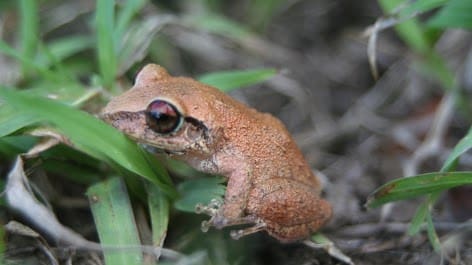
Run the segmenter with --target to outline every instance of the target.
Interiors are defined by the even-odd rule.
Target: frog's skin
[[[307,164],[292,138],[282,123],[270,114],[261,113],[237,101],[219,90],[189,78],[170,76],[164,68],[154,64],[148,64],[138,74],[134,87],[111,101],[101,112],[104,120],[138,142],[163,150],[173,157],[185,161],[194,168],[207,173],[223,175],[228,178],[227,188],[223,204],[209,207],[200,207],[200,211],[213,216],[205,225],[220,228],[237,224],[254,224],[233,234],[235,238],[262,230],[283,242],[290,242],[304,239],[325,224],[331,218],[332,210],[328,202],[320,198],[320,183]]]

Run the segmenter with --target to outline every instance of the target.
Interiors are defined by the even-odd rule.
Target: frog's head
[[[105,121],[140,143],[160,149],[172,154],[182,155],[190,152],[196,154],[204,155],[211,154],[219,129],[215,126],[218,112],[214,110],[216,95],[220,95],[220,91],[188,78],[174,77],[170,76],[165,69],[157,65],[149,64],[142,69],[138,74],[135,85],[128,91],[110,101],[102,111],[101,118]]]

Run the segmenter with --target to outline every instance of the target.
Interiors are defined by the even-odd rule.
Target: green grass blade
[[[168,199],[156,186],[146,185],[148,196],[148,205],[150,213],[150,217],[152,229],[152,237],[153,245],[157,247],[162,247],[165,237],[166,237],[169,219],[169,210],[170,208]]]
[[[472,148],[472,127],[471,127],[465,137],[462,138],[456,145],[444,163],[441,169],[442,172],[449,171],[458,157],[467,151],[471,148]]]
[[[175,19],[169,15],[157,16],[159,17],[153,16],[145,19],[141,21],[132,23],[127,27],[123,37],[120,41],[120,45],[118,49],[118,60],[119,60],[117,72],[119,76],[125,72],[134,64],[142,61],[144,57],[149,56],[148,51],[151,44],[155,45],[153,41],[157,32],[161,30],[164,26]],[[167,52],[164,52],[160,55],[166,56]],[[163,43],[159,42],[158,45]]]
[[[241,39],[249,35],[250,31],[241,24],[222,16],[214,14],[208,14],[196,17],[187,18],[186,23],[192,27],[195,27],[209,32],[236,39]]]
[[[264,81],[273,76],[278,72],[274,69],[252,69],[254,70],[231,71],[225,71],[212,73],[200,76],[199,81],[218,88],[226,92],[238,88],[255,84]]]
[[[429,205],[427,202],[423,202],[418,208],[410,224],[408,231],[408,235],[412,236],[418,233],[421,229],[421,227],[426,219],[426,215],[430,215],[429,209]]]
[[[433,49],[434,45],[434,39],[429,36],[424,24],[419,23],[417,19],[413,18],[395,26],[397,33],[408,46],[416,52],[420,54],[424,57],[422,66],[427,70],[429,75],[438,79],[447,90],[453,90],[455,83],[454,74],[449,70],[444,61]],[[405,2],[402,0],[379,0],[380,4],[386,13],[390,13],[396,9],[400,5]],[[444,3],[438,3],[439,0],[434,0],[435,3],[429,3],[433,6],[438,6]],[[421,7],[425,9],[425,6]]]
[[[406,18],[407,17],[409,17],[415,13],[420,13],[429,11],[442,6],[451,0],[417,0],[407,6],[402,10],[401,11],[402,16]]]
[[[102,78],[103,86],[108,89],[113,89],[117,66],[116,49],[114,41],[114,34],[115,30],[114,25],[114,15],[115,4],[113,0],[97,0],[96,17],[96,26],[98,61],[100,72]]]
[[[406,21],[395,26],[397,32],[407,44],[417,52],[424,53],[428,52],[431,48],[431,45],[424,31],[419,23],[415,19],[411,19]],[[392,12],[392,11],[405,1],[403,0],[379,0],[381,7],[388,13]]]
[[[87,192],[100,241],[103,247],[105,247],[104,254],[106,265],[130,265],[134,264],[138,265],[142,264],[142,253],[139,247],[141,245],[131,205],[126,188],[123,182],[120,178],[113,178],[108,180],[94,185],[89,188]],[[107,250],[106,247],[113,248]]]
[[[257,1],[252,1],[248,9],[249,17],[248,15],[249,24],[256,28],[260,30],[264,30],[265,28],[273,18],[276,12],[281,6],[286,4],[286,1],[276,0],[255,0]]]
[[[188,212],[195,213],[195,206],[199,203],[206,205],[213,199],[221,199],[225,192],[225,186],[221,183],[225,182],[223,178],[213,177],[208,177],[202,178],[188,180],[181,183],[178,187],[179,192],[182,196],[174,205],[177,209]]]
[[[79,35],[80,36],[70,36],[52,41],[45,46],[49,52],[53,55],[56,60],[61,61],[70,56],[77,53],[93,47],[94,41],[91,37]],[[45,54],[41,53],[38,57],[37,62],[45,67],[50,67],[53,63]]]
[[[9,106],[4,106],[0,105],[0,137],[8,135],[18,130],[35,123],[40,120],[35,115],[24,113],[13,108]]]
[[[39,25],[38,5],[37,0],[20,0],[19,3],[21,24],[20,22],[21,53],[23,57],[28,58],[34,58],[38,47]],[[27,75],[31,74],[31,69],[29,65],[23,62],[22,69],[24,74]]]
[[[407,199],[445,190],[454,187],[468,184],[472,184],[472,172],[436,172],[434,173],[428,173],[410,177],[397,179],[387,183],[380,187],[369,196],[366,204],[369,207],[376,207],[389,202]]]
[[[432,218],[432,217],[429,213],[426,217],[427,223],[427,231],[429,240],[431,243],[434,249],[437,253],[440,253],[441,251],[441,244],[439,239],[435,230],[434,224]]]
[[[64,162],[60,160],[56,159],[49,159],[42,162],[42,167],[49,173],[55,174],[59,176],[64,176],[68,180],[85,185],[89,185],[97,182],[103,179],[100,172],[97,168],[87,168],[86,166],[79,164],[78,166],[76,163]]]
[[[468,0],[451,0],[439,11],[440,12],[428,21],[428,25],[432,27],[445,28],[457,28],[472,29],[472,1]]]
[[[7,248],[6,239],[6,234],[4,228],[6,226],[2,225],[0,228],[0,264],[6,264],[4,260],[4,256],[6,252]],[[3,189],[3,184],[2,187]]]
[[[47,68],[34,62],[33,58],[20,53],[12,48],[5,42],[1,40],[0,41],[0,52],[15,59],[19,61],[29,69],[33,69],[42,75],[45,79],[49,79],[49,80],[58,82],[62,80],[64,80],[64,78],[47,69]]]
[[[4,137],[0,137],[0,157],[8,157],[9,160],[13,160],[20,153],[24,153],[31,149],[37,142],[37,138],[30,136],[8,136]]]
[[[427,56],[424,60],[421,65],[423,69],[420,70],[425,71],[428,75],[438,80],[441,84],[445,90],[451,91],[451,93],[456,93],[456,97],[459,89],[457,89],[457,84],[455,74],[449,70],[443,58],[433,51],[425,55]]]
[[[123,35],[126,30],[130,24],[130,23],[132,19],[136,14],[147,2],[147,0],[126,0],[120,12],[118,12],[117,16],[115,36],[115,42],[119,44],[122,40]]]
[[[71,142],[74,147],[98,159],[113,162],[139,175],[144,177],[157,185],[168,195],[175,196],[175,191],[168,176],[164,174],[159,174],[153,167],[160,167],[158,161],[154,160],[151,165],[144,154],[142,149],[118,131],[102,121],[86,113],[55,101],[5,89],[0,89],[0,100],[4,99],[4,104],[7,104],[15,109],[20,110],[26,115],[32,115],[38,119],[53,126],[60,132],[64,134]]]

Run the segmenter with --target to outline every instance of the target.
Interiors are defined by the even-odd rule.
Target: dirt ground
[[[418,158],[416,154],[433,130],[445,101],[444,92],[435,80],[423,74],[419,65],[419,58],[403,44],[391,28],[380,34],[377,46],[377,62],[380,74],[379,80],[374,80],[369,67],[367,53],[367,38],[362,34],[382,13],[376,1],[320,0],[316,1],[290,1],[275,10],[271,20],[264,25],[256,24],[254,36],[243,43],[176,25],[165,27],[160,34],[176,49],[166,68],[175,75],[195,76],[212,71],[253,68],[263,66],[276,68],[280,74],[261,85],[232,91],[230,95],[262,111],[272,113],[283,121],[301,148],[310,165],[320,172],[324,185],[324,196],[334,207],[333,220],[321,231],[357,264],[472,264],[472,242],[469,230],[461,228],[471,216],[472,194],[470,187],[452,191],[443,195],[433,210],[437,231],[441,239],[452,238],[458,235],[461,240],[449,241],[442,256],[434,252],[428,241],[426,230],[415,236],[406,235],[409,223],[422,199],[408,200],[377,209],[365,209],[367,195],[388,181],[414,172],[418,173],[438,171],[451,149],[468,130],[471,120],[466,111],[454,109],[447,120],[440,146],[427,156]],[[302,244],[280,244],[262,233],[243,239],[237,243],[224,243],[235,249],[244,248],[243,252],[234,251],[225,255],[236,264],[343,264],[320,250],[314,250]],[[438,43],[437,49],[457,76],[464,88],[464,102],[470,102],[472,83],[472,35],[467,31],[453,30],[444,33]],[[176,213],[172,216],[166,246],[172,249],[178,248],[184,232],[190,230],[199,233],[199,222],[204,219],[186,214]],[[86,207],[66,208],[60,205],[57,212],[63,223],[76,229],[93,229],[92,219]],[[224,7],[224,14],[237,21],[247,22],[246,8],[250,1],[229,2]],[[10,255],[19,258],[37,243],[21,241],[19,248],[13,237],[10,242]],[[84,189],[68,187],[66,183],[55,180],[60,187],[61,192],[80,196]],[[169,4],[168,12],[183,14],[192,4]],[[472,169],[472,158],[467,153],[459,163],[460,170]],[[226,238],[229,230],[209,232],[208,238]],[[21,264],[48,264],[43,256],[37,259],[23,260]],[[87,258],[77,258],[74,264],[99,264]],[[231,255],[245,255],[238,259]]]

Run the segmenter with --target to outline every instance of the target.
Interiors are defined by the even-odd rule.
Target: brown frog
[[[185,161],[197,170],[213,174],[219,174],[228,178],[224,204],[212,203],[207,207],[199,207],[198,212],[205,212],[213,217],[202,225],[219,228],[239,224],[251,224],[252,226],[232,233],[234,238],[263,230],[284,243],[304,239],[325,224],[331,218],[332,210],[328,202],[320,198],[320,183],[306,162],[289,133],[281,122],[269,114],[261,113],[237,101],[219,90],[189,78],[170,76],[163,67],[150,63],[139,72],[134,87],[111,101],[102,112],[103,119],[138,142],[163,150],[172,157]]]

